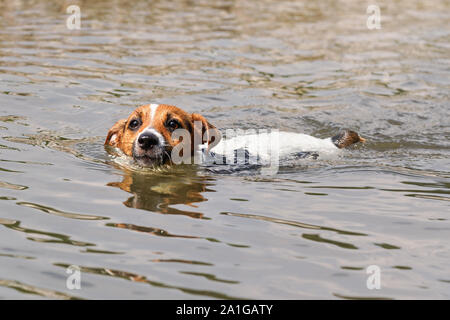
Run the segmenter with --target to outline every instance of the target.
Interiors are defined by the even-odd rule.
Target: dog
[[[194,113],[190,114],[175,106],[162,104],[151,104],[141,106],[134,110],[128,118],[119,120],[111,128],[108,133],[104,145],[117,148],[126,155],[132,157],[139,165],[150,166],[179,163],[174,158],[190,159],[198,151],[214,154],[211,150],[215,147],[219,150],[224,150],[223,145],[219,145],[222,139],[220,131],[200,114]],[[322,139],[302,134],[286,133],[289,141],[283,140],[287,148],[292,148],[292,139],[297,140],[297,148],[302,148],[298,143],[303,141],[305,146],[312,148],[319,148],[323,146],[327,148],[338,149],[345,148],[353,144],[366,141],[357,133],[350,130],[345,130],[330,138]],[[317,150],[303,150],[297,154],[303,157]]]
[[[187,168],[180,168],[183,174],[181,175],[174,175],[174,171],[167,175],[165,171],[144,172],[123,168],[121,181],[107,183],[107,185],[113,187],[117,187],[126,192],[133,195],[123,202],[124,205],[131,208],[141,209],[161,214],[182,215],[193,218],[203,219],[204,214],[196,209],[199,203],[207,201],[203,193],[212,191],[209,187],[208,180],[198,176],[197,171],[193,168],[185,167]],[[186,206],[178,207],[181,203]]]
[[[186,157],[194,154],[199,145],[218,143],[221,137],[219,130],[205,119],[202,115],[194,113],[190,114],[175,106],[160,104],[152,104],[139,107],[131,113],[128,119],[119,120],[109,131],[105,141],[105,145],[115,147],[121,150],[125,155],[132,156],[137,163],[141,165],[155,165],[168,163],[172,163],[172,156],[174,148],[178,148],[182,156]],[[173,133],[177,130],[183,130],[188,134],[177,138],[173,138]],[[199,125],[195,126],[196,121]]]

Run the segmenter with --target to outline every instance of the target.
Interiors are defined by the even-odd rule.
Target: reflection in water
[[[192,260],[174,259],[154,259],[150,261],[152,262],[173,263],[191,264],[194,265],[209,266],[213,266],[214,264],[206,262]]]
[[[120,252],[104,250],[93,249],[88,247],[84,250],[79,251],[82,252],[86,253],[101,254],[124,254],[124,252]]]
[[[202,193],[214,191],[207,187],[213,185],[214,178],[199,176],[197,170],[192,166],[178,166],[175,168],[171,168],[161,171],[137,171],[124,169],[124,176],[121,182],[112,182],[107,185],[117,187],[134,195],[128,199],[123,203],[128,207],[140,209],[166,214],[185,215],[194,218],[208,219],[202,213],[194,211],[173,208],[172,206],[183,204],[194,208],[197,206],[193,203],[208,201]]]
[[[62,211],[51,207],[45,206],[39,204],[28,202],[18,202],[15,204],[19,205],[36,209],[41,211],[47,213],[58,216],[60,216],[73,219],[84,220],[104,220],[109,219],[108,217],[104,217],[100,216],[83,214],[73,213]]]
[[[13,254],[0,253],[0,257],[5,257],[16,258],[30,260],[36,259],[35,257],[29,256],[25,256]]]
[[[374,243],[375,245],[383,248],[388,250],[392,250],[401,249],[400,247],[390,244],[384,243]]]
[[[341,269],[346,270],[354,270],[358,271],[363,270],[365,269],[363,267],[347,266],[341,266]]]
[[[402,270],[412,270],[412,268],[408,266],[405,266],[398,265],[391,267],[397,269]]]
[[[402,181],[402,184],[410,185],[414,186],[421,187],[421,189],[416,188],[412,189],[380,189],[382,190],[392,192],[399,192],[406,193],[405,196],[417,198],[436,200],[446,201],[450,201],[450,197],[444,195],[450,195],[450,183],[442,182],[436,182],[432,183],[428,182]],[[434,188],[432,189],[425,189],[427,188]]]
[[[306,239],[318,242],[326,243],[338,246],[339,247],[347,249],[358,249],[355,245],[338,241],[327,239],[326,239],[322,237],[318,234],[303,234],[302,237]]]
[[[107,223],[106,226],[132,230],[136,231],[164,237],[188,238],[194,239],[200,237],[185,235],[178,235],[172,234],[162,229],[149,227],[135,225],[131,224],[121,223]]]
[[[266,221],[275,223],[288,225],[302,228],[307,229],[311,229],[329,231],[335,232],[338,234],[356,236],[367,236],[367,234],[336,229],[328,227],[309,224],[304,223],[296,221],[282,219],[263,216],[250,214],[246,214],[227,212],[222,212],[221,214],[233,216],[253,219]],[[305,239],[317,242],[332,244],[345,249],[358,249],[354,244],[348,243],[333,240],[324,238],[318,234],[309,234],[305,233],[301,235]]]
[[[83,146],[92,146],[99,150],[98,137],[88,137],[80,139],[70,139],[59,135],[54,132],[41,130],[36,134],[23,135],[19,137],[3,137],[3,139],[10,142],[50,148],[56,150],[66,152],[71,154],[78,158],[97,163],[102,163],[102,160],[89,155],[83,150]],[[50,163],[40,163],[27,161],[23,163],[47,165],[53,165]],[[1,160],[4,161],[12,161],[10,160]]]
[[[15,190],[24,190],[28,188],[27,186],[20,185],[6,182],[2,181],[0,181],[0,188],[5,188]],[[1,167],[0,169],[1,171]],[[9,172],[11,172],[10,170]]]
[[[14,173],[22,173],[24,172],[12,170],[3,168],[0,167],[0,171]],[[0,148],[2,147],[0,144]]]
[[[333,295],[339,298],[349,300],[392,300],[392,298],[386,297],[378,297],[370,296],[366,297],[360,296],[350,296],[342,295],[337,293],[333,293]]]
[[[35,242],[55,243],[68,244],[76,246],[93,246],[96,244],[91,243],[73,240],[68,236],[62,234],[44,231],[26,228],[20,226],[21,222],[19,221],[12,220],[0,218],[0,224],[10,229],[28,234],[32,234],[43,235],[51,238],[49,239],[38,237],[27,237],[28,240],[37,241]]]
[[[17,281],[14,280],[0,279],[0,286],[11,288],[23,293],[36,295],[51,299],[76,300],[83,299],[78,297],[72,296],[56,291],[40,288]]]
[[[80,266],[81,273],[89,273],[93,274],[109,276],[117,278],[125,279],[130,281],[137,282],[145,283],[155,287],[165,288],[170,289],[176,289],[189,294],[202,296],[219,299],[245,299],[240,297],[234,297],[218,292],[207,290],[201,290],[171,285],[166,284],[161,282],[151,280],[142,275],[137,274],[119,270],[115,270],[107,268],[96,268],[90,267]],[[55,263],[54,265],[60,267],[67,268],[71,265],[62,263]]]
[[[258,215],[227,212],[223,212],[220,214],[233,216],[253,219],[260,220],[293,226],[307,229],[311,229],[331,231],[335,232],[339,234],[357,236],[367,236],[367,234],[348,231],[333,228],[322,226],[309,224],[296,221],[269,217]]]
[[[222,279],[217,278],[216,276],[212,274],[196,272],[184,271],[180,271],[180,273],[185,274],[203,277],[209,280],[214,281],[230,284],[236,284],[240,283],[239,281]]]

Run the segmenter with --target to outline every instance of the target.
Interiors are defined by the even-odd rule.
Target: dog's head
[[[202,116],[194,113],[190,114],[174,106],[159,104],[151,104],[139,107],[131,113],[128,119],[119,120],[109,131],[104,144],[119,148],[125,154],[133,157],[140,165],[155,165],[167,163],[172,163],[172,152],[176,151],[178,156],[186,156],[182,154],[187,150],[192,156],[199,144],[207,144],[211,147],[219,142],[221,133]]]

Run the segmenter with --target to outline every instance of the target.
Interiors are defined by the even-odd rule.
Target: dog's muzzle
[[[159,138],[153,133],[144,133],[140,135],[137,140],[137,144],[139,148],[146,151],[152,149],[159,144]]]
[[[132,151],[133,157],[139,164],[144,165],[160,164],[165,162],[167,157],[163,137],[154,132],[145,130],[139,135],[134,142]]]

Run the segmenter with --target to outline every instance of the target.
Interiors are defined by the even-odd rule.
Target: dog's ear
[[[208,149],[213,147],[218,144],[221,139],[221,134],[219,130],[214,126],[207,121],[202,115],[193,113],[191,116],[192,116],[192,121],[194,124],[194,128],[196,127],[195,124],[196,121],[201,121],[202,125],[201,128],[202,144],[207,142],[208,144]]]
[[[122,119],[118,121],[117,121],[109,131],[107,135],[107,137],[104,144],[107,145],[115,147],[120,139],[120,137],[123,133],[123,130],[125,126],[127,119]]]

